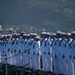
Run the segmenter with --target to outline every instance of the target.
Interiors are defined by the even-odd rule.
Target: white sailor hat
[[[38,36],[36,36],[35,39],[40,40],[40,37]]]
[[[30,34],[26,34],[26,38],[30,38]]]
[[[49,32],[45,32],[47,33],[45,34],[50,36],[51,34]]]
[[[2,35],[0,36],[3,40],[4,36],[4,35]]]
[[[17,38],[17,33],[13,33],[12,36],[12,38]]]
[[[13,35],[10,34],[8,34],[6,35],[11,37]]]
[[[56,36],[56,33],[51,33],[51,36]]]
[[[37,34],[35,33],[32,35],[37,36]]]
[[[26,36],[26,34],[23,34],[23,36]]]
[[[8,37],[7,36],[5,33],[4,38],[4,39]]]
[[[26,34],[23,34],[22,37],[23,38],[25,39],[26,38]]]
[[[21,36],[26,33],[23,31],[20,33],[20,37]]]
[[[71,33],[64,33],[68,36],[71,36]]]
[[[25,32],[23,31],[19,34],[25,34]]]
[[[75,31],[72,31],[71,34],[75,35]]]
[[[38,36],[36,36],[35,39],[40,39],[40,37]]]
[[[65,35],[66,33],[65,32],[61,32],[60,35]]]
[[[56,34],[61,34],[61,31],[56,31]]]
[[[29,35],[31,34],[26,34],[27,37],[31,36]]]
[[[16,36],[17,36],[18,39],[20,36],[20,34],[18,32]]]
[[[30,33],[30,36],[37,36],[37,34],[35,33]]]
[[[12,36],[16,36],[17,34],[18,33],[13,33]]]
[[[41,35],[46,35],[46,32],[42,32]]]
[[[11,38],[12,36],[13,35],[7,34],[7,38]]]

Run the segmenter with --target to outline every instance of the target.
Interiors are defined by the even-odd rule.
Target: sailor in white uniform
[[[0,38],[0,64],[2,61],[2,55],[1,57],[2,53],[2,46],[1,39],[1,35]]]
[[[25,52],[26,60],[24,60],[25,62],[25,64],[24,64],[26,68],[30,68],[31,63],[30,60],[31,59],[30,56],[30,34],[26,34],[26,42],[24,43],[25,45],[24,54]]]
[[[11,59],[11,37],[13,37],[9,34],[8,33],[7,38],[5,45],[5,48],[7,56],[7,63],[10,64],[11,64],[12,60]]]
[[[72,42],[71,35],[70,33],[66,33],[66,37],[68,40],[67,44],[66,42],[66,47],[64,52],[65,56],[65,58],[64,58],[66,62],[66,63],[68,66],[68,75],[74,75],[74,66],[72,61],[71,60],[71,48],[70,43]]]
[[[18,54],[17,58],[18,62],[17,61],[18,66],[22,66],[23,64],[23,57],[22,59],[23,55],[23,40],[24,42],[23,38],[23,34],[25,33],[20,33],[20,35],[18,39],[17,50],[17,54]]]
[[[26,34],[23,34],[22,38],[23,40],[23,44],[22,48],[23,52],[22,51],[23,55],[22,53],[23,57],[22,58],[23,60],[23,66],[27,67],[25,65],[27,64],[27,60],[26,51],[26,45],[27,39],[26,38]]]
[[[34,54],[35,52],[34,57],[35,57],[34,60],[34,68],[37,69],[41,69],[40,66],[41,68],[40,63],[40,57],[41,53],[40,48],[40,40],[39,36],[37,36],[34,38],[35,42],[33,46],[34,48]]]
[[[53,63],[54,63],[54,72],[61,73],[62,70],[62,64],[61,64],[61,61],[59,55],[60,55],[60,51],[59,50],[60,47],[59,47],[59,42],[61,41],[60,35],[61,31],[58,31],[56,32],[56,38],[55,38],[55,41],[53,42],[53,44],[52,44],[52,50],[55,52],[55,55],[54,56],[56,57],[53,59],[54,62]],[[55,49],[53,50],[53,49]],[[54,50],[55,50],[55,51]]]
[[[17,34],[18,33],[14,33],[13,35],[12,33],[12,41],[11,39],[12,43],[11,49],[12,47],[11,51],[11,55],[12,65],[16,65],[17,60],[16,62],[16,55],[15,57],[16,53],[16,46],[17,36],[16,38]]]
[[[71,47],[71,59],[73,63],[74,67],[74,75],[75,75],[75,31],[72,31],[71,34],[72,39],[73,39],[70,45]]]
[[[52,56],[53,64],[52,62],[53,66],[52,69],[53,67],[53,71],[55,71],[55,65],[56,63],[54,61],[56,52],[55,54],[55,43],[54,43],[56,39],[56,33],[52,33],[51,35],[51,39],[52,43],[51,41],[52,52]]]
[[[0,35],[0,52],[1,50],[0,56],[1,54],[0,58],[1,58],[0,62],[4,63],[5,61],[4,55],[5,55],[4,51],[4,47],[3,42],[4,35]]]
[[[65,48],[65,44],[67,40],[65,36],[65,33],[64,32],[60,32],[62,33],[60,34],[62,39],[59,44],[60,48],[59,47],[60,51],[60,56],[62,67],[61,75],[62,74],[68,74],[68,66],[65,61],[64,58],[65,54],[64,56]],[[61,68],[60,67],[60,69],[61,69]]]
[[[47,62],[46,70],[49,71],[53,71],[52,68],[52,49],[51,42],[52,42],[50,37],[50,33],[48,32],[46,32],[46,35],[45,35],[47,39],[46,38],[45,45],[45,49]]]
[[[20,48],[19,44],[21,44],[19,42],[20,38],[20,34],[18,34],[20,33],[16,34],[14,45],[14,54],[16,61],[15,65],[22,66],[21,53],[20,51],[19,53],[19,48]]]
[[[6,63],[6,54],[5,46],[5,42],[4,38],[5,39],[3,34],[1,39],[2,49],[2,62],[5,63]]]
[[[31,68],[32,68],[36,67],[34,65],[34,57],[35,59],[34,55],[35,55],[33,44],[34,46],[35,41],[34,38],[38,35],[35,33],[31,33],[30,36],[30,58],[31,56],[30,63],[31,61],[30,65],[31,63]]]
[[[13,43],[12,41],[12,46],[13,52],[12,50],[13,54],[13,57],[15,62],[14,63],[13,61],[14,65],[19,65],[17,64],[18,62],[18,54],[17,56],[18,50],[17,51],[18,47],[18,35],[19,34],[15,33]],[[12,36],[13,36],[13,35],[12,34]]]
[[[41,34],[40,41],[40,46],[42,59],[42,64],[41,64],[42,66],[42,70],[46,70],[47,62],[46,56],[46,52],[45,48],[46,50],[45,46],[46,38],[45,39],[46,32],[42,32]]]

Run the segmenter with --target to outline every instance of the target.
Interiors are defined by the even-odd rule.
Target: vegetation
[[[25,25],[25,27],[29,26],[27,27],[30,27],[30,29],[34,28],[33,30],[36,32],[41,32],[44,28],[47,31],[51,32],[55,32],[55,31],[59,30],[63,31],[68,32],[75,30],[75,0],[6,0],[8,1],[4,0],[0,2],[0,12],[1,10],[0,15],[2,17],[4,17],[3,20],[0,21],[2,21],[7,25],[18,25],[20,27],[21,25]],[[27,28],[24,29],[23,27],[23,30],[27,30],[25,29]],[[30,32],[32,31],[31,29]]]

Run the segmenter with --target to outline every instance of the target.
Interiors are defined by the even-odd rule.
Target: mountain
[[[5,25],[6,27],[10,27],[10,28],[14,26],[15,26],[16,29],[17,27],[20,28],[20,32],[22,30],[26,31],[27,29],[27,32],[41,32],[44,28],[47,31],[51,32],[55,32],[55,31],[59,30],[63,31],[68,32],[75,30],[75,0],[56,0],[58,1],[54,0],[4,0],[0,1],[0,21],[2,21]]]

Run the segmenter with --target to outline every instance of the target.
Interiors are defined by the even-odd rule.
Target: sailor
[[[26,40],[24,44],[25,44],[24,51],[26,58],[26,60],[24,60],[25,64],[22,64],[26,67],[24,68],[30,68],[31,63],[30,60],[31,59],[30,56],[30,34],[26,34],[25,37],[26,35]]]
[[[5,40],[4,35],[2,35],[1,38],[2,50],[2,62],[5,63],[6,63],[6,54],[5,46],[5,42],[4,38]]]
[[[53,44],[52,44],[52,50],[55,54],[53,59],[53,64],[54,64],[54,72],[61,73],[62,70],[62,66],[59,56],[60,55],[60,51],[59,51],[59,43],[61,41],[60,35],[61,31],[58,31],[56,33],[55,41],[53,42]],[[53,54],[53,53],[52,54]],[[52,56],[53,56],[53,55]]]
[[[1,39],[1,35],[0,38],[0,64],[2,61],[2,55],[1,57],[2,53],[2,48]]]
[[[1,54],[0,58],[1,58],[0,62],[4,63],[5,62],[4,53],[3,46],[4,48],[3,43],[3,39],[4,35],[0,35],[0,53],[1,51],[0,56]]]
[[[8,33],[6,43],[5,44],[5,48],[7,56],[7,63],[10,64],[11,64],[11,60],[12,62],[11,57],[11,37],[13,37],[9,34]]]
[[[27,43],[26,35],[28,34],[23,34],[22,39],[23,39],[23,43],[22,46],[23,44],[22,49],[23,50],[22,53],[23,65],[23,66],[27,67],[25,65],[27,64],[27,60],[26,51],[26,41]]]
[[[53,67],[54,71],[54,72],[58,72],[58,64],[56,52],[56,34],[52,34],[51,38],[53,39],[52,44],[51,42],[52,46],[52,53],[53,65],[54,69]]]
[[[49,71],[53,71],[52,68],[52,49],[51,42],[52,42],[50,37],[50,33],[48,32],[47,31],[45,37],[47,38],[45,42],[45,49],[47,62],[46,70]]]
[[[54,67],[55,63],[54,65],[55,53],[55,49],[54,44],[56,43],[54,43],[56,39],[56,33],[51,33],[51,39],[52,43],[51,41],[52,53],[52,60],[53,58],[52,67],[54,72]]]
[[[17,51],[17,56],[18,54],[17,59],[18,60],[17,63],[18,66],[22,66],[23,64],[23,57],[22,59],[23,55],[23,43],[24,39],[23,41],[23,36],[24,32],[23,35],[21,32],[19,36],[18,37]]]
[[[30,60],[31,64],[30,62],[31,66],[29,67],[34,68],[35,67],[34,64],[34,57],[35,59],[34,55],[35,53],[34,52],[34,47],[33,46],[35,42],[34,38],[38,35],[35,33],[31,33],[30,36],[30,55],[31,59]]]
[[[40,41],[40,46],[42,59],[42,65],[41,63],[42,67],[41,65],[42,70],[46,70],[47,63],[46,54],[45,46],[46,38],[45,39],[46,32],[42,32],[41,34]]]
[[[66,47],[64,52],[65,58],[64,58],[66,62],[66,63],[68,66],[68,75],[74,75],[74,66],[72,61],[71,60],[71,48],[70,43],[72,42],[71,33],[66,33],[66,38],[68,39],[68,43],[67,41],[65,48]]]
[[[40,57],[41,53],[40,48],[40,40],[39,36],[37,36],[34,38],[35,42],[33,46],[34,50],[33,56],[34,54],[34,68],[37,69],[41,69],[40,66],[41,68],[40,63]]]
[[[72,39],[73,39],[70,45],[71,47],[71,61],[73,62],[74,68],[74,75],[75,75],[75,31],[72,31],[71,34]]]
[[[24,33],[25,35],[25,32],[23,30],[20,34],[21,38]]]
[[[11,39],[12,44],[11,49],[12,47],[11,51],[11,55],[12,65],[16,65],[16,61],[17,63],[16,59],[16,55],[15,57],[16,51],[15,53],[16,47],[16,42],[17,38],[16,40],[17,33],[13,33],[15,34],[12,34],[12,41]]]
[[[65,36],[65,33],[64,32],[60,32],[62,33],[60,34],[62,39],[59,44],[60,48],[59,49],[60,53],[60,57],[59,55],[62,66],[62,69],[61,74],[68,74],[68,66],[65,61],[64,59],[65,55],[64,54],[65,50],[64,52],[65,48],[65,44],[67,40]]]

